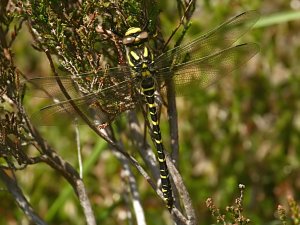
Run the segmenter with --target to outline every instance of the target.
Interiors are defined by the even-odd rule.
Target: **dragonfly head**
[[[129,46],[135,46],[139,45],[148,40],[148,32],[144,31],[141,30],[143,29],[136,27],[130,27],[126,32],[124,37],[122,41],[124,45]]]

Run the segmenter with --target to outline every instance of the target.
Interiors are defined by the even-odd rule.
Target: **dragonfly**
[[[126,32],[122,40],[125,49],[127,64],[90,73],[81,74],[77,76],[41,77],[31,79],[30,82],[45,92],[50,97],[58,101],[41,109],[39,114],[42,125],[54,120],[53,118],[64,116],[75,117],[78,109],[95,124],[104,127],[125,111],[136,109],[137,107],[146,105],[151,124],[151,135],[154,141],[160,170],[161,186],[162,193],[168,209],[171,210],[174,202],[169,173],[165,157],[165,150],[162,139],[158,116],[158,107],[155,94],[165,92],[167,82],[173,82],[175,89],[176,96],[181,96],[186,88],[206,88],[240,67],[258,53],[260,47],[255,43],[234,44],[239,38],[249,31],[259,18],[259,13],[255,11],[246,11],[232,18],[210,31],[197,37],[190,42],[171,49],[157,56],[154,55],[149,43],[150,36],[148,32],[138,27],[130,27]],[[69,97],[65,97],[57,83],[57,77],[67,92]]]

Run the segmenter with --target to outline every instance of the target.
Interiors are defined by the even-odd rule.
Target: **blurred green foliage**
[[[203,224],[216,223],[205,203],[210,196],[223,213],[226,206],[231,205],[239,194],[237,186],[241,183],[246,185],[243,202],[245,214],[255,224],[276,224],[274,214],[279,204],[286,206],[289,195],[300,200],[300,106],[299,102],[300,94],[299,84],[300,80],[300,17],[292,7],[294,1],[217,1],[197,0],[197,7],[188,33],[184,40],[185,43],[200,33],[210,30],[230,17],[246,10],[257,9],[262,15],[261,21],[243,38],[260,44],[261,52],[242,68],[206,90],[196,90],[187,98],[177,98],[180,147],[179,168],[192,199],[199,221]],[[95,212],[98,224],[127,224],[119,213],[122,208],[123,196],[115,194],[122,192],[122,182],[118,176],[121,166],[111,153],[104,147],[103,142],[86,127],[80,127],[84,160],[84,164],[89,164],[84,176]],[[59,178],[48,168],[39,164],[16,173],[37,212],[51,224],[84,224],[78,202],[63,179]],[[76,148],[73,128],[66,129],[62,123],[54,127],[41,128],[45,138],[50,141],[71,164],[76,165]],[[163,215],[161,209],[164,207],[142,178],[137,174],[148,224],[163,224],[164,218],[168,216],[167,210]],[[19,67],[25,69],[24,73],[45,74],[48,67],[42,57],[36,58],[35,53],[26,49],[27,38],[19,40],[16,57]],[[161,0],[159,4],[160,12],[159,16],[163,35],[166,40],[181,19],[177,17],[175,1]],[[20,221],[25,221],[23,213],[12,203],[13,201],[5,192],[1,192],[0,215],[0,224],[20,224]],[[141,6],[135,1],[124,1],[123,5],[130,4],[127,21],[130,25],[142,21],[133,12]],[[163,129],[163,138],[165,143],[169,143],[166,114],[163,110],[161,121]],[[26,99],[27,104],[34,110],[32,100]],[[37,6],[34,10],[44,10]],[[171,41],[170,48],[176,44]],[[291,11],[295,16],[290,18]],[[130,148],[132,144],[126,143]]]

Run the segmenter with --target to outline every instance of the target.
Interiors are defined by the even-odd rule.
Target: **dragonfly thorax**
[[[151,76],[151,65],[153,62],[153,54],[146,41],[148,40],[148,33],[144,31],[143,31],[139,28],[131,27],[133,28],[129,28],[127,32],[126,31],[125,36],[123,39],[123,44],[125,45],[126,51],[126,56],[128,65],[132,68],[134,72],[133,76],[138,76],[147,77]]]

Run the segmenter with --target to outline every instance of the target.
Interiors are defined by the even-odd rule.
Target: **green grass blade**
[[[291,11],[287,12],[283,12],[262,16],[260,20],[256,23],[254,27],[257,28],[265,27],[277,24],[285,23],[286,22],[296,20],[300,20],[300,11]]]

